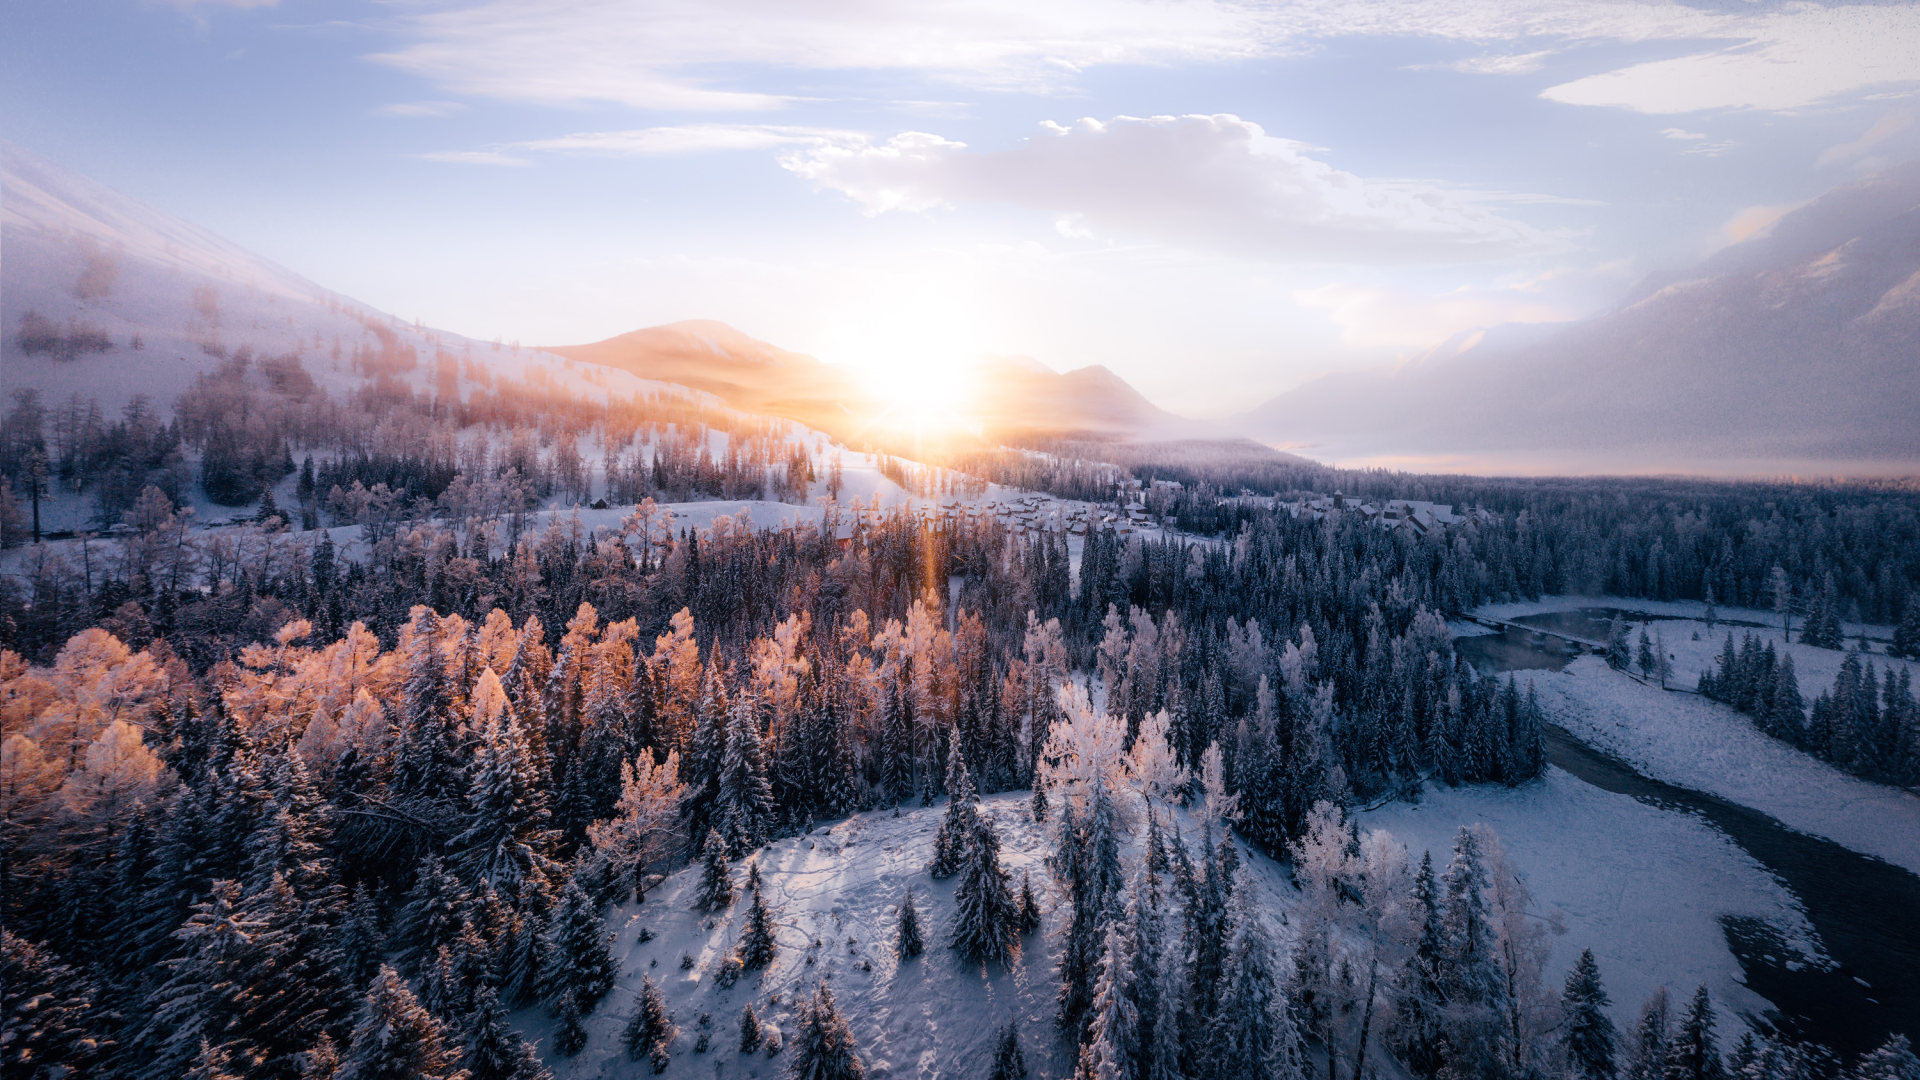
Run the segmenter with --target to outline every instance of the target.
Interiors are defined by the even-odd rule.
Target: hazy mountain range
[[[1300,386],[1238,419],[1249,433],[1322,460],[1478,471],[1697,471],[1713,473],[1911,473],[1920,467],[1920,162],[1832,191],[1784,216],[1766,234],[1723,249],[1689,272],[1649,278],[1610,311],[1562,328],[1501,327],[1396,371],[1333,375]]]
[[[1561,327],[1493,327],[1396,370],[1323,376],[1227,421],[1201,423],[1166,413],[1101,365],[1060,373],[1025,358],[984,358],[967,390],[942,403],[949,434],[1012,442],[1065,438],[1156,440],[1246,435],[1325,461],[1482,472],[1910,473],[1920,468],[1920,163],[1835,190],[1783,217],[1767,234],[1724,249],[1690,272],[1650,279],[1601,316]],[[207,232],[9,145],[0,164],[0,347],[4,390],[35,387],[52,400],[79,389],[111,408],[140,392],[164,408],[211,359],[202,346],[215,338],[265,351],[313,350],[376,313]],[[744,410],[785,416],[855,439],[912,426],[858,371],[764,343],[721,323],[695,320],[648,328],[591,344],[547,348],[544,352],[711,392]],[[109,347],[68,356],[26,346],[33,330],[98,330]]]

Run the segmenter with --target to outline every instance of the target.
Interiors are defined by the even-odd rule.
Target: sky
[[[485,0],[89,0],[10,0],[0,45],[0,135],[224,236],[313,280],[382,310],[481,339],[574,345],[681,318],[717,318],[782,347],[876,368],[953,364],[984,353],[1028,357],[1060,370],[1103,363],[1163,406],[1194,416],[1229,416],[1321,373],[1408,362],[1479,326],[1574,319],[1605,309],[1647,276],[1684,268],[1831,187],[1920,155],[1920,5],[1568,0],[1241,3],[1216,0],[833,0]]]

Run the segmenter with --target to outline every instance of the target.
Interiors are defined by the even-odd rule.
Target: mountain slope
[[[1490,334],[1477,346],[1388,373],[1345,374],[1318,379],[1260,406],[1246,420],[1259,435],[1323,457],[1524,472],[1690,470],[1733,474],[1799,471],[1894,473],[1920,468],[1920,194],[1920,164],[1831,192],[1782,219],[1769,235],[1727,248],[1688,273],[1647,281],[1618,308],[1540,339]]]

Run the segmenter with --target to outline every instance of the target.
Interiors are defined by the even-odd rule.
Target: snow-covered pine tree
[[[553,1013],[557,1023],[552,1044],[554,1051],[565,1057],[572,1057],[584,1049],[589,1037],[584,1025],[582,1012],[576,999],[570,995],[563,995]]]
[[[483,982],[473,989],[472,1011],[461,1026],[465,1032],[464,1047],[464,1063],[471,1080],[551,1080],[551,1074],[541,1061],[535,1047],[516,1032],[508,1022],[507,1013],[494,989]]]
[[[1709,993],[1704,985],[1698,987],[1682,1020],[1668,1043],[1664,1068],[1664,1080],[1724,1080],[1725,1074],[1715,1041],[1713,1012]]]
[[[729,858],[737,858],[765,843],[772,823],[773,801],[758,718],[755,695],[743,689],[734,696],[730,711],[714,809],[714,822],[727,846]]]
[[[950,944],[969,963],[997,962],[1006,959],[1017,947],[1018,910],[1008,888],[1007,875],[999,863],[1000,842],[988,819],[982,815],[977,821],[963,860],[960,882],[955,891],[956,914]]]
[[[1635,663],[1644,678],[1650,678],[1654,676],[1656,665],[1656,657],[1648,630],[1648,626],[1643,623],[1639,629],[1635,654]]]
[[[761,1043],[763,1034],[762,1026],[751,1002],[743,1007],[739,1024],[740,1033],[739,1050],[742,1054],[752,1053],[758,1049]]]
[[[400,976],[389,966],[381,965],[359,1006],[350,1043],[341,1060],[336,1080],[455,1080],[465,1074],[459,1066],[460,1049],[449,1045],[439,1022],[419,1003]]]
[[[87,978],[42,947],[0,927],[0,1022],[8,1036],[0,1050],[0,1065],[9,1076],[84,1076],[109,1046],[96,1029],[97,990]]]
[[[850,1029],[839,1011],[833,995],[823,982],[818,985],[814,994],[802,1007],[799,1028],[793,1039],[788,1075],[793,1080],[865,1080],[865,1066],[859,1055]]]
[[[576,880],[569,880],[546,933],[542,969],[543,997],[556,1016],[562,1015],[564,1005],[570,1001],[581,1017],[591,1013],[601,998],[613,987],[616,971],[608,945],[607,935],[594,903]]]
[[[911,884],[909,884],[900,907],[897,938],[897,952],[901,960],[915,958],[924,952],[924,937],[920,927],[920,922]]]
[[[1894,1034],[1881,1046],[1862,1056],[1856,1064],[1849,1080],[1920,1080],[1920,1056],[1916,1056],[1906,1034]]]
[[[1608,664],[1616,670],[1625,670],[1631,662],[1631,652],[1626,621],[1617,616],[1610,623],[1606,655]]]
[[[738,955],[742,968],[749,971],[763,969],[771,963],[777,950],[773,920],[764,900],[763,894],[756,872],[750,883],[750,900],[746,923],[738,949]]]
[[[1463,826],[1457,834],[1452,858],[1443,879],[1445,902],[1442,916],[1447,948],[1440,981],[1448,1006],[1444,1028],[1449,1050],[1449,1067],[1479,1072],[1499,1069],[1506,988],[1500,972],[1491,917],[1488,876],[1475,829]]]
[[[1089,1080],[1133,1080],[1143,1053],[1142,1033],[1134,999],[1135,974],[1131,966],[1134,952],[1129,936],[1129,925],[1123,920],[1114,920],[1108,926],[1103,940],[1099,973],[1094,985],[1087,1044],[1092,1053],[1080,1072]]]
[[[1607,1012],[1611,1002],[1602,985],[1599,970],[1591,949],[1585,949],[1568,975],[1561,999],[1562,1021],[1560,1041],[1565,1067],[1570,1080],[1613,1080],[1616,1076],[1616,1030]]]
[[[401,909],[394,939],[402,945],[401,960],[409,971],[417,971],[432,963],[441,946],[451,944],[466,921],[473,897],[437,856],[428,855],[422,861]]]
[[[958,726],[949,728],[947,784],[949,802],[934,843],[934,851],[928,867],[929,874],[937,880],[949,877],[960,870],[971,838],[976,828],[978,817],[977,798],[963,754]]]
[[[1031,933],[1041,925],[1042,917],[1038,900],[1032,885],[1030,870],[1024,870],[1021,890],[1017,900],[1019,912],[1018,932],[1023,936]]]
[[[656,1074],[664,1071],[669,1059],[669,1048],[677,1033],[671,1021],[662,993],[649,976],[643,975],[642,984],[634,999],[633,1014],[623,1031],[622,1043],[630,1060],[649,1059]]]
[[[731,904],[733,897],[733,891],[725,844],[717,830],[709,830],[702,851],[702,875],[697,900],[698,905],[702,911],[711,912],[717,911]]]
[[[1297,1040],[1277,984],[1277,963],[1274,948],[1260,915],[1251,882],[1241,878],[1234,890],[1233,930],[1218,988],[1218,1006],[1210,1027],[1213,1075],[1219,1077],[1262,1077],[1274,1080],[1301,1080],[1303,1073],[1295,1049]]]
[[[1669,997],[1665,987],[1657,988],[1643,1005],[1628,1044],[1623,1080],[1663,1080],[1666,1071],[1669,1034]]]
[[[988,1080],[1027,1080],[1029,1075],[1024,1058],[1017,1022],[1010,1020],[1002,1029],[996,1048]]]
[[[470,697],[472,737],[477,741],[469,771],[465,829],[450,842],[457,863],[472,877],[493,888],[513,892],[530,876],[548,877],[556,868],[550,856],[554,836],[546,827],[548,815],[527,741],[499,679],[490,667],[484,669]]]

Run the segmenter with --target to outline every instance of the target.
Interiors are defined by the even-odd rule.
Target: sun
[[[980,353],[970,319],[952,303],[937,296],[919,295],[888,304],[878,304],[845,322],[823,352],[823,358],[854,370],[858,384],[878,408],[874,425],[898,433],[929,437],[953,434],[968,426],[969,408],[976,394],[976,358]]]

